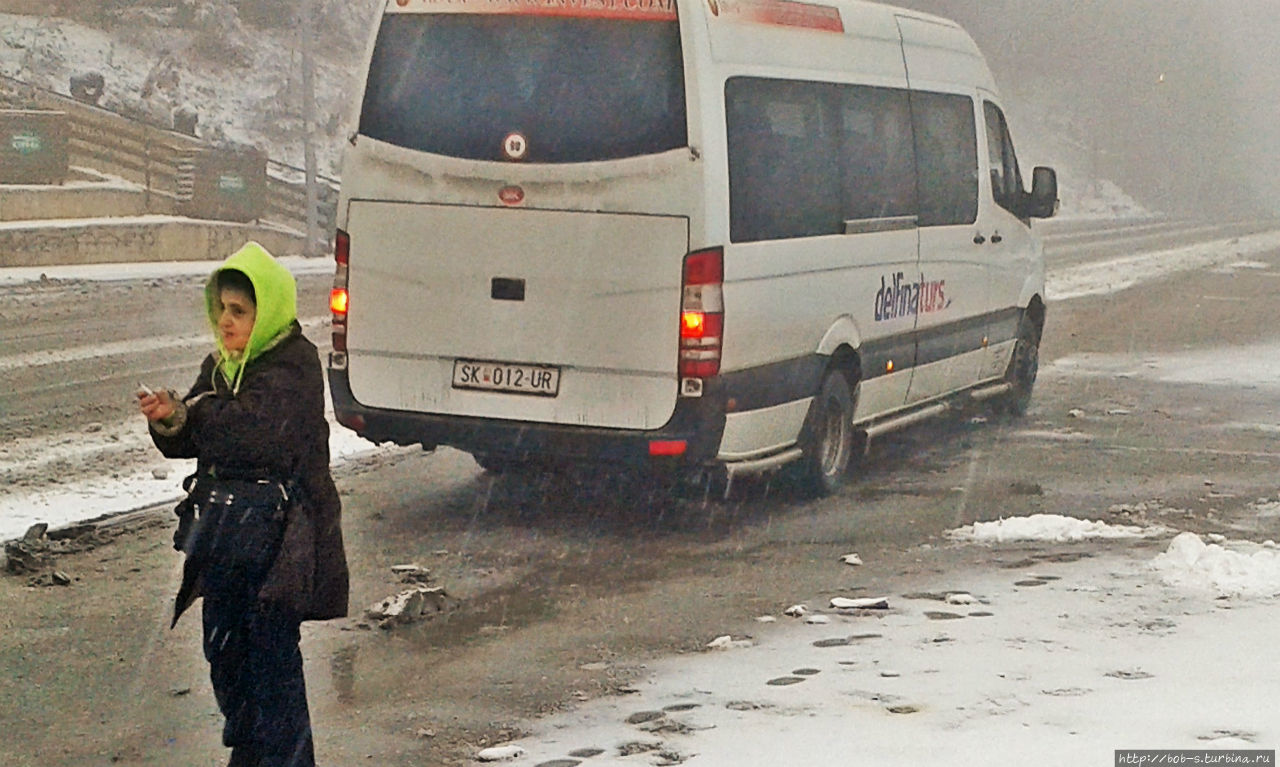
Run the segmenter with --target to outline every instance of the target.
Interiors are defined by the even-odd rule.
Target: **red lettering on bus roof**
[[[719,0],[718,4],[724,16],[755,23],[805,28],[840,33],[845,32],[839,8],[791,0]]]

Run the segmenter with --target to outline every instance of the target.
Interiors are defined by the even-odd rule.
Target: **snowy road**
[[[53,526],[170,501],[178,496],[177,480],[188,469],[177,462],[170,466],[153,451],[134,411],[131,393],[139,382],[185,390],[201,359],[207,330],[195,299],[210,264],[197,262],[0,269],[0,372],[5,382],[0,399],[0,540],[19,536],[34,522],[45,521]],[[1258,224],[1116,223],[1085,226],[1056,222],[1046,232],[1047,291],[1051,301],[1113,292],[1166,275],[1200,268],[1249,269],[1250,255],[1280,249],[1280,233]],[[299,305],[309,337],[327,349],[327,297],[332,267],[327,259],[287,259],[299,280]],[[332,453],[338,461],[375,447],[333,424]]]

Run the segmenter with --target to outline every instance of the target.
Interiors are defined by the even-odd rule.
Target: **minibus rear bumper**
[[[718,380],[706,379],[702,397],[680,397],[669,422],[654,430],[614,429],[447,415],[366,407],[354,399],[346,370],[329,366],[329,383],[337,421],[367,440],[405,445],[421,444],[426,450],[445,445],[493,459],[552,464],[620,464],[638,467],[693,467],[710,463],[716,457],[725,425],[725,394]]]

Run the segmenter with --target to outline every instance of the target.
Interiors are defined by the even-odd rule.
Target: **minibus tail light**
[[[347,320],[349,307],[348,279],[350,244],[350,237],[345,231],[337,230],[335,238],[335,276],[330,298],[330,307],[332,314],[332,344],[334,352],[347,352]]]
[[[689,253],[684,259],[680,327],[679,374],[682,378],[706,378],[718,375],[720,368],[723,328],[723,251],[720,247]]]
[[[345,288],[336,287],[331,290],[330,305],[331,310],[335,317],[345,317],[347,312],[348,300],[348,295]]]

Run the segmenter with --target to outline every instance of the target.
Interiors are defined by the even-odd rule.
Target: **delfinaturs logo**
[[[875,297],[874,313],[876,322],[886,321],[899,318],[942,311],[950,305],[950,300],[945,295],[945,280],[929,281],[922,272],[918,280],[909,282],[904,272],[898,272],[888,280],[882,275],[881,286]]]

